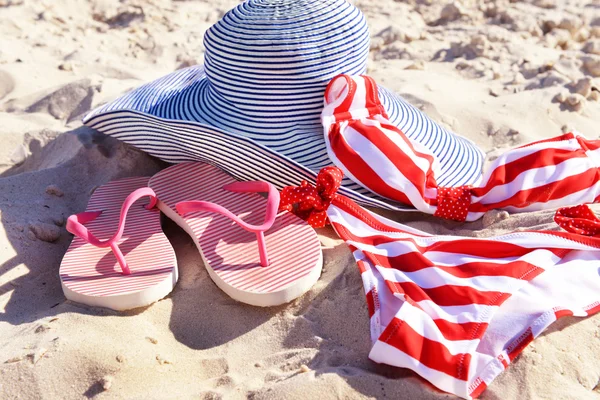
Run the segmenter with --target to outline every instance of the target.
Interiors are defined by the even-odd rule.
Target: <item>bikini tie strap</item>
[[[554,218],[555,221],[560,227],[569,232],[587,236],[600,236],[600,221],[588,206],[584,204],[573,207],[562,208],[557,211]]]
[[[320,228],[325,227],[328,223],[326,211],[330,204],[337,196],[336,192],[340,187],[343,175],[342,171],[336,167],[330,166],[322,169],[317,176],[315,187],[305,180],[302,181],[300,186],[289,186],[284,188],[281,192],[281,201],[279,211],[288,211],[296,215],[309,223],[314,228]]]

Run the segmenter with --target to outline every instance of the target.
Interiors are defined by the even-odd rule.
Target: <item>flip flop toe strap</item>
[[[266,182],[258,181],[250,182],[235,182],[224,186],[222,189],[233,192],[242,192],[255,193],[266,192],[268,193],[265,219],[261,225],[255,225],[249,224],[227,209],[215,203],[204,201],[189,201],[176,204],[176,210],[182,216],[191,212],[205,211],[220,214],[232,220],[241,227],[247,231],[255,233],[258,244],[261,266],[268,267],[269,263],[264,234],[273,224],[277,216],[280,199],[279,193],[274,186]]]
[[[67,231],[78,237],[87,243],[100,248],[111,248],[119,264],[124,275],[129,275],[131,272],[124,255],[118,246],[118,243],[124,232],[127,214],[132,205],[139,199],[147,196],[150,197],[150,203],[144,207],[148,209],[153,208],[157,202],[156,194],[151,188],[140,188],[131,193],[126,199],[121,207],[119,223],[117,232],[110,238],[103,241],[98,239],[93,233],[89,231],[85,224],[97,219],[104,211],[88,211],[70,216],[67,220],[66,225]]]

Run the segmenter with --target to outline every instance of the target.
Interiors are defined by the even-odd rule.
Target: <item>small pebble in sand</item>
[[[547,46],[551,48],[560,48],[565,49],[569,47],[569,41],[571,40],[571,36],[570,32],[564,29],[554,29],[548,34],[543,37]]]
[[[595,40],[590,40],[586,42],[582,49],[585,53],[592,54],[600,55],[600,39],[593,39]]]
[[[570,32],[571,33],[575,33],[582,25],[582,21],[575,17],[564,17],[560,22],[558,25],[558,28],[566,30]]]
[[[219,377],[215,383],[216,388],[217,387],[228,386],[232,387],[235,385],[235,381],[234,380],[231,376],[227,375],[222,375],[224,376]]]
[[[144,10],[141,6],[125,5],[119,5],[119,2],[105,2],[103,3],[99,2],[102,6],[94,8],[94,12],[92,16],[94,20],[104,23],[112,27],[118,26],[119,27],[129,27],[133,24],[145,20],[146,16]]]
[[[35,329],[35,333],[43,333],[48,331],[52,328],[47,324],[41,324]]]
[[[575,93],[577,93],[587,98],[590,94],[592,90],[592,87],[593,83],[591,78],[590,77],[587,77],[583,78],[578,81],[571,84],[572,90]]]
[[[580,94],[576,93],[568,94],[561,92],[554,97],[554,101],[562,104],[566,107],[572,111],[578,112],[582,111],[586,103],[586,98]]]
[[[34,234],[37,239],[47,242],[51,243],[57,241],[60,237],[60,232],[61,234],[60,228],[54,225],[49,224],[39,222],[41,223],[31,224],[29,227],[30,231]]]
[[[495,88],[490,88],[489,91],[490,96],[494,97],[498,97],[500,94],[499,90]]]
[[[566,104],[571,107],[572,110],[577,111],[581,111],[584,107],[586,102],[586,98],[579,94],[571,94],[566,98],[565,103]]]
[[[124,356],[120,355],[117,355],[116,358],[117,362],[122,363],[126,362],[125,361],[125,360]]]
[[[584,42],[590,38],[591,34],[590,30],[586,28],[581,28],[574,34],[573,39],[577,42]]]
[[[458,70],[464,70],[472,66],[468,62],[462,61],[460,61],[456,63],[455,68]]]
[[[482,219],[483,227],[487,228],[496,223],[509,218],[510,217],[509,213],[503,210],[489,210],[491,211],[486,212],[483,217]]]
[[[587,73],[594,77],[600,77],[600,57],[594,56],[588,56],[582,58],[584,68]]]
[[[105,392],[111,388],[114,381],[114,378],[110,375],[105,375],[99,382],[99,383],[102,387]]]
[[[304,364],[300,366],[300,373],[306,373],[310,371],[310,368],[306,365]]]
[[[376,36],[372,38],[370,42],[370,50],[380,50],[385,45],[384,43],[384,39]]]
[[[393,26],[388,26],[388,27],[379,32],[374,38],[381,38],[382,45],[388,45],[397,41],[405,42],[406,40],[404,33],[397,28]]]
[[[488,39],[483,35],[477,35],[472,37],[468,43],[460,42],[451,44],[450,52],[452,56],[456,58],[463,57],[470,60],[479,57],[485,56],[490,46]]]
[[[82,79],[64,85],[27,108],[27,112],[46,112],[58,119],[65,119],[68,121],[78,116],[87,111],[91,108],[93,96],[96,89],[92,85],[90,79]]]
[[[562,134],[563,133],[568,133],[573,132],[573,128],[570,125],[566,124],[561,127]]]
[[[153,344],[157,344],[158,342],[158,340],[152,337],[148,337],[148,335],[146,338],[149,342]]]
[[[65,217],[61,215],[62,216],[54,217],[52,219],[54,224],[59,227],[64,225],[65,221]]]
[[[262,363],[258,362],[257,362],[253,365],[257,368],[261,368],[263,366]]]
[[[59,197],[63,197],[64,195],[64,193],[58,186],[54,185],[49,185],[45,190],[47,194],[52,195]]]
[[[561,91],[554,97],[554,101],[555,101],[562,104],[563,103],[566,101],[566,97],[567,95],[565,92]]]
[[[73,70],[73,66],[71,62],[67,61],[66,62],[59,64],[58,69],[60,70],[67,71],[71,71]]]
[[[173,363],[169,360],[157,354],[156,359],[160,365],[168,364],[172,364]]]
[[[588,100],[595,101],[600,101],[600,92],[596,90],[593,90],[587,98]]]
[[[411,64],[404,69],[408,70],[424,70],[425,66],[424,62],[419,60]]]
[[[472,37],[469,46],[476,56],[484,56],[490,45],[486,36],[482,35],[477,35]]]
[[[458,19],[466,13],[463,6],[458,2],[453,2],[448,4],[447,4],[442,8],[440,16],[440,22],[446,22],[453,21]]]

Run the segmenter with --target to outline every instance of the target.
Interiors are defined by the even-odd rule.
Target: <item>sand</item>
[[[97,186],[119,177],[150,175],[167,165],[129,146],[98,135],[81,126],[80,119],[90,109],[135,86],[179,68],[203,61],[202,33],[238,1],[228,0],[186,1],[152,0],[0,0],[0,362],[0,399],[30,399],[128,398],[275,399],[383,398],[428,399],[448,398],[410,371],[378,365],[368,360],[370,345],[367,310],[359,273],[349,251],[330,229],[318,230],[324,249],[324,273],[311,292],[288,305],[266,309],[244,306],[230,299],[212,283],[191,240],[175,224],[164,220],[164,228],[177,252],[181,278],[172,295],[146,308],[120,313],[65,301],[58,276],[59,263],[72,237],[63,229],[66,216],[84,210],[91,191]],[[600,0],[463,1],[459,2],[362,0],[355,2],[369,20],[373,40],[369,73],[379,82],[399,92],[438,121],[478,143],[491,160],[507,148],[574,129],[593,139],[600,135]],[[600,399],[600,315],[586,319],[563,318],[532,344],[483,394],[482,399]],[[444,222],[415,213],[387,215],[428,232],[483,237],[523,228],[555,229],[551,211],[508,216],[492,212],[480,221],[468,224]]]

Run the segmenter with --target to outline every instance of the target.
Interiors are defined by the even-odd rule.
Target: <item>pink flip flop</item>
[[[273,306],[289,302],[307,292],[320,277],[322,266],[322,253],[316,232],[304,221],[289,212],[278,212],[279,194],[273,186],[265,182],[239,182],[214,166],[202,163],[186,163],[175,165],[160,172],[150,179],[149,186],[157,193],[159,209],[177,223],[195,240],[210,276],[220,289],[236,300],[256,306]],[[253,192],[268,192],[267,199]]]
[[[62,261],[60,268],[60,278],[66,298],[79,303],[119,310],[125,310],[145,306],[163,298],[173,290],[178,278],[177,263],[175,253],[169,241],[162,231],[160,223],[160,211],[155,207],[157,200],[154,192],[148,186],[149,177],[123,179],[111,182],[96,189],[88,204],[86,212],[70,216],[67,222],[67,230],[75,235]]]

